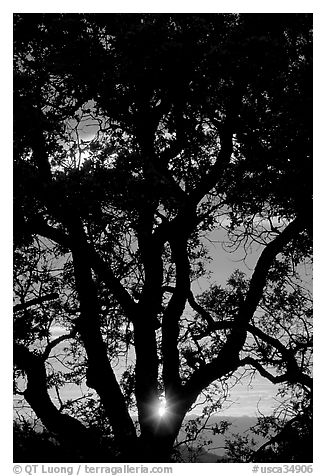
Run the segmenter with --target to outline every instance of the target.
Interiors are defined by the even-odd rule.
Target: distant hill
[[[225,460],[225,438],[230,438],[234,434],[240,434],[242,437],[248,434],[256,441],[259,446],[264,443],[265,440],[261,437],[255,435],[250,431],[250,427],[254,426],[257,422],[256,417],[241,416],[243,417],[220,417],[216,416],[210,418],[208,426],[213,426],[221,423],[222,420],[227,421],[231,424],[224,434],[215,434],[210,430],[204,430],[198,437],[196,441],[187,445],[180,445],[179,449],[181,454],[182,460],[186,462],[190,461],[199,462],[215,462]],[[184,438],[185,440],[185,433],[182,429],[179,434],[178,441],[181,443]],[[205,440],[210,440],[213,442],[208,445],[204,445],[202,449],[198,449],[204,444]],[[189,415],[185,421],[188,421],[195,418],[198,415]]]
[[[189,449],[186,445],[181,445],[178,449],[180,462],[184,462],[207,463],[214,463],[226,461],[223,457],[207,451],[203,448],[199,449],[194,448],[193,450]]]
[[[227,461],[225,455],[225,438],[232,438],[232,434],[239,434],[242,436],[249,434],[256,441],[259,446],[264,443],[264,439],[254,434],[250,431],[250,427],[254,426],[257,422],[257,418],[245,416],[237,417],[226,417],[212,416],[209,421],[208,426],[220,425],[221,421],[227,421],[231,424],[224,434],[215,434],[210,430],[203,430],[195,441],[187,444],[181,444],[186,437],[185,432],[182,428],[177,439],[179,443],[178,450],[180,457],[180,461],[184,462],[213,463]],[[43,425],[38,421],[33,430],[40,434],[44,429]],[[188,415],[185,420],[185,423],[198,417],[198,415]],[[206,440],[211,440],[211,444],[205,444]],[[133,417],[134,421],[137,418]]]

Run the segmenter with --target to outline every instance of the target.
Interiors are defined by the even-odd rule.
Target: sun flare
[[[162,417],[164,416],[166,412],[166,408],[164,407],[160,407],[158,411],[159,416]]]

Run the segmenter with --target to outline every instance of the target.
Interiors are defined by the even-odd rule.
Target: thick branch
[[[231,357],[237,359],[246,339],[246,329],[257,308],[258,304],[262,297],[264,288],[266,284],[268,272],[277,254],[281,252],[284,246],[290,242],[303,228],[303,221],[298,216],[272,241],[265,247],[259,258],[251,279],[246,297],[243,302],[239,307],[239,311],[235,320],[235,324],[221,352],[221,357],[224,356],[228,359]]]
[[[74,330],[67,334],[62,335],[55,339],[50,342],[49,343],[46,347],[42,355],[44,361],[48,358],[51,352],[57,345],[66,340],[68,340],[76,336],[76,332],[75,328]]]
[[[99,306],[95,284],[92,278],[91,266],[88,260],[88,253],[85,254],[85,244],[81,235],[79,226],[72,224],[71,231],[71,238],[75,244],[72,252],[75,274],[76,285],[80,304],[81,315],[76,326],[84,344],[88,359],[87,380],[88,386],[95,389],[99,396],[108,416],[118,443],[123,447],[132,443],[136,438],[135,429],[125,403],[124,398],[109,361],[105,344],[102,337],[100,329]]]
[[[218,155],[214,164],[204,177],[200,183],[194,191],[189,194],[189,198],[192,203],[197,203],[215,186],[217,181],[219,177],[224,171],[227,165],[229,164],[233,149],[233,135],[232,126],[230,121],[226,121],[222,128],[220,135],[220,150]]]
[[[278,339],[269,335],[260,329],[255,326],[248,324],[242,328],[248,330],[251,334],[256,336],[279,351],[286,361],[287,361],[290,368],[296,371],[298,368],[297,363],[294,356],[295,352],[288,348]],[[188,300],[192,308],[205,319],[208,325],[207,336],[211,330],[217,330],[230,329],[236,326],[239,328],[241,328],[237,321],[238,320],[216,321],[214,320],[209,312],[202,306],[196,302],[194,297],[192,293],[190,293]],[[303,345],[307,346],[310,344],[305,344]],[[301,348],[298,345],[297,348]]]
[[[44,118],[40,106],[34,108],[34,126],[31,130],[31,138],[33,150],[33,159],[38,169],[38,171],[44,187],[48,186],[51,182],[52,178],[51,167],[48,158],[46,147],[46,143],[44,135],[43,128]]]
[[[120,388],[110,364],[106,351],[106,347],[103,341],[100,329],[98,301],[95,285],[92,278],[92,268],[110,288],[125,311],[131,316],[135,315],[136,306],[129,294],[115,276],[112,271],[100,257],[87,241],[80,219],[75,216],[71,218],[69,226],[70,236],[44,223],[38,223],[38,231],[45,236],[56,241],[61,245],[68,246],[72,252],[75,273],[76,285],[80,303],[81,315],[76,325],[76,330],[80,334],[84,344],[88,360],[87,384],[96,390],[107,413],[115,435],[122,449],[136,441],[136,432],[131,418],[129,414]],[[45,352],[47,356],[57,342],[53,341],[47,348]]]
[[[296,382],[306,386],[312,389],[313,379],[301,371],[297,363],[295,356],[295,352],[288,348],[278,339],[267,334],[263,331],[255,326],[248,324],[243,329],[258,337],[266,343],[272,346],[279,351],[282,356],[287,367],[287,372],[283,376],[275,377],[271,374],[257,361],[249,357],[241,360],[240,365],[249,364],[249,358],[251,361],[251,365],[255,367],[262,375],[274,383],[278,383],[283,381]],[[235,327],[241,329],[236,320],[230,321],[215,321],[210,314],[210,313],[197,303],[192,295],[189,300],[194,310],[204,317],[208,325],[208,332],[212,330],[216,330],[231,329]]]
[[[180,385],[178,340],[179,334],[179,320],[184,310],[190,290],[190,267],[187,249],[187,236],[180,235],[170,240],[170,244],[172,253],[172,257],[176,266],[176,284],[171,298],[163,315],[162,326],[162,343],[163,365],[163,378],[166,392],[173,392],[179,389]]]
[[[300,421],[301,415],[297,415],[285,423],[284,427],[274,436],[260,446],[257,450],[253,452],[247,462],[258,461],[265,449],[269,446],[279,442],[283,440],[287,440],[289,435],[288,434],[289,430],[293,424]]]
[[[217,323],[212,317],[210,313],[202,306],[196,301],[194,296],[190,289],[190,291],[188,297],[188,301],[193,310],[199,314],[204,318],[208,325],[208,330],[213,329],[215,329],[215,326]]]
[[[163,248],[163,243],[155,237],[152,233],[155,209],[153,206],[147,206],[140,214],[137,230],[138,244],[144,269],[144,283],[139,302],[138,309],[142,313],[146,312],[147,319],[154,321],[161,309],[161,291],[163,279],[163,262],[162,258]]]
[[[53,300],[58,299],[59,295],[58,293],[54,292],[46,295],[35,298],[19,304],[16,304],[13,308],[13,312],[24,310],[35,305],[41,304],[45,302]]]
[[[163,277],[162,250],[162,245],[157,242],[152,236],[151,232],[152,226],[152,213],[144,214],[143,219],[142,226],[139,227],[138,238],[139,246],[142,257],[145,277],[143,287],[137,307],[137,315],[134,320],[134,338],[136,358],[136,366],[135,371],[136,377],[135,392],[137,403],[140,426],[144,437],[148,434],[150,439],[154,428],[157,424],[157,420],[156,409],[159,405],[158,374],[159,363],[156,336],[156,331],[159,326],[158,315],[161,309],[161,289]]]
[[[266,246],[261,255],[254,270],[246,297],[243,303],[239,306],[239,311],[226,342],[222,348],[218,356],[209,363],[202,366],[194,372],[184,387],[184,391],[196,399],[200,392],[213,381],[220,378],[237,369],[240,365],[239,354],[246,340],[247,330],[248,325],[255,312],[263,293],[267,278],[268,272],[277,254],[282,251],[283,247],[293,239],[303,228],[304,224],[300,218],[297,218],[287,226],[282,233]]]
[[[309,388],[311,391],[313,386],[313,379],[308,375],[300,371],[298,366],[295,362],[295,368],[291,360],[290,364],[288,361],[286,362],[287,368],[286,372],[281,375],[275,376],[266,370],[264,366],[254,358],[248,356],[241,360],[240,363],[241,366],[246,365],[250,365],[259,371],[261,375],[269,380],[273,383],[287,382],[294,383],[298,383]],[[291,355],[292,359],[295,357]]]
[[[24,346],[20,344],[14,344],[14,362],[17,367],[25,372],[27,377],[27,388],[23,393],[26,400],[48,430],[57,434],[59,438],[76,446],[79,450],[84,449],[85,453],[93,452],[95,442],[84,425],[74,418],[60,412],[53,403],[49,396],[47,388],[47,379],[44,359],[43,356],[33,353]]]
[[[255,359],[251,357],[246,357],[240,361],[240,365],[242,366],[249,365],[253,367],[258,370],[261,375],[266,378],[274,384],[280,383],[283,382],[288,381],[289,378],[287,373],[280,375],[275,376],[265,369],[263,365],[260,362]]]
[[[61,246],[65,248],[71,249],[72,243],[68,235],[62,230],[56,228],[47,224],[46,221],[38,217],[33,220],[29,224],[32,233],[36,233],[55,242]]]
[[[77,223],[75,228],[79,228],[78,236],[76,237],[76,241],[74,240],[62,231],[55,228],[42,221],[38,221],[34,224],[35,232],[54,241],[60,245],[72,250],[76,247],[77,243],[83,248],[83,253],[93,269],[99,277],[110,289],[115,296],[117,300],[126,313],[131,320],[135,314],[136,309],[136,305],[129,293],[123,286],[118,278],[114,274],[110,268],[94,249],[88,242],[84,231],[78,222],[78,220],[75,216],[71,221]]]
[[[297,382],[308,387],[312,390],[313,380],[310,376],[303,373],[300,369],[295,357],[295,352],[285,346],[280,340],[273,337],[267,334],[260,329],[250,324],[246,327],[251,334],[255,335],[268,344],[271,345],[279,351],[283,358],[286,364],[287,368],[287,380],[290,382]]]
[[[99,255],[90,245],[85,243],[84,249],[86,254],[85,259],[87,258],[92,268],[100,279],[102,281],[107,285],[112,293],[119,303],[129,319],[133,321],[136,315],[137,307],[135,302],[117,277],[116,277],[111,269]]]

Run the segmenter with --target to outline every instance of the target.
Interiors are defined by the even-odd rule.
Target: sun
[[[162,406],[158,409],[158,413],[161,418],[166,414],[166,408]]]
[[[161,396],[159,400],[160,400],[159,405],[157,408],[157,413],[159,418],[163,418],[166,414],[167,413],[166,400],[164,397],[165,396]]]

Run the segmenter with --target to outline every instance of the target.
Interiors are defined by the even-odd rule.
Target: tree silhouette
[[[106,440],[110,456],[125,461],[168,461],[183,420],[201,394],[241,369],[251,369],[273,382],[300,388],[308,399],[311,392],[311,318],[309,289],[302,285],[302,267],[311,254],[311,16],[307,14],[172,14],[15,14],[14,43],[14,277],[15,293],[14,358],[17,377],[16,387],[49,431],[90,459]],[[233,252],[241,247],[248,253],[253,242],[259,244],[259,255],[251,277],[235,272],[224,289],[215,282],[202,296],[196,296],[193,285],[199,277],[206,278],[209,253],[202,240],[214,230],[222,231]],[[60,401],[60,387],[70,381],[95,389],[100,415],[92,425],[71,403]],[[119,382],[113,368],[113,361],[124,355],[130,362]],[[165,418],[157,418],[163,395],[166,403]],[[50,367],[55,357],[70,371]],[[139,419],[138,431],[130,412],[135,407]],[[54,339],[54,325],[67,331]],[[56,391],[60,406],[54,404],[49,391]],[[20,390],[23,376],[27,386]],[[96,411],[89,399],[88,409]]]

